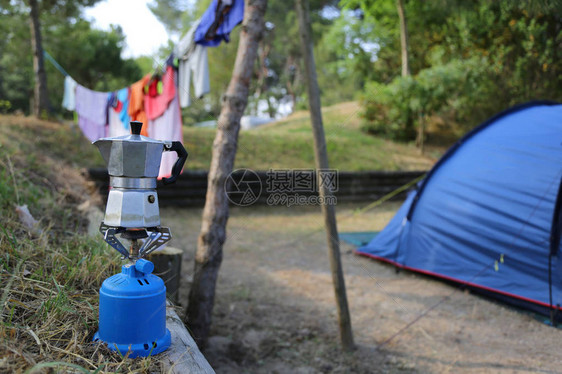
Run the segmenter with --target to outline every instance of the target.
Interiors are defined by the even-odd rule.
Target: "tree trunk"
[[[305,64],[305,80],[307,84],[309,104],[312,122],[317,174],[317,182],[319,186],[319,195],[325,223],[333,283],[335,292],[341,341],[344,350],[349,351],[353,350],[354,346],[350,315],[347,301],[345,284],[340,256],[339,241],[335,212],[335,206],[331,203],[333,194],[326,184],[321,182],[320,172],[329,168],[325,137],[322,121],[319,86],[317,80],[312,41],[310,35],[309,5],[307,0],[297,0],[296,3],[303,54]]]
[[[222,247],[226,238],[226,226],[228,218],[228,203],[224,188],[227,177],[232,172],[236,153],[240,121],[248,102],[249,87],[257,54],[258,44],[264,30],[264,16],[268,0],[247,0],[236,60],[231,80],[226,92],[222,99],[222,107],[218,122],[216,137],[213,144],[212,159],[208,177],[208,187],[203,215],[202,226],[198,241],[198,247],[196,252],[193,282],[189,296],[186,320],[195,339],[201,347],[205,347],[209,333],[214,302],[216,281],[222,260]]]
[[[425,130],[425,116],[421,115],[419,115],[418,133],[417,135],[416,144],[419,148],[419,151],[420,155],[424,155],[424,150]]]
[[[400,22],[400,33],[401,47],[402,69],[402,76],[410,76],[409,57],[409,45],[407,25],[404,8],[404,4],[403,0],[396,0],[397,4],[397,8]]]
[[[31,39],[33,57],[34,77],[35,81],[34,90],[33,113],[35,117],[40,117],[42,113],[48,109],[47,79],[44,66],[42,42],[39,19],[39,14],[37,0],[29,0],[30,10],[30,17]]]

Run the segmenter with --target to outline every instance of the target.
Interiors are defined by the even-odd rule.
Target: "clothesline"
[[[129,133],[129,124],[131,120],[144,122],[141,134],[158,140],[183,142],[182,120],[180,107],[187,107],[191,104],[190,90],[193,83],[193,96],[201,97],[210,91],[208,62],[206,47],[217,47],[223,40],[228,42],[230,31],[242,21],[244,12],[244,0],[213,0],[209,8],[175,47],[174,52],[166,61],[165,73],[161,76],[148,73],[140,80],[115,92],[100,92],[89,89],[77,83],[48,52],[44,52],[45,56],[65,78],[62,107],[76,112],[79,126],[85,136],[92,142],[104,137],[125,135]],[[162,159],[159,178],[168,177],[177,157],[173,152],[165,152]],[[174,60],[178,61],[177,70],[174,65]]]
[[[181,107],[186,107],[190,105],[190,84],[193,79],[195,97],[200,97],[209,92],[208,61],[206,47],[218,47],[222,41],[229,43],[230,39],[230,33],[236,26],[242,22],[244,14],[244,0],[213,0],[200,19],[196,20],[191,28],[175,47],[173,54],[178,62],[178,68],[181,81],[178,85],[181,89],[180,94]],[[45,49],[42,55],[65,77],[71,76],[66,71]]]
[[[44,56],[48,61],[52,63],[54,67],[66,77],[66,76],[70,76],[69,75],[60,65],[48,52],[44,50],[43,52]]]

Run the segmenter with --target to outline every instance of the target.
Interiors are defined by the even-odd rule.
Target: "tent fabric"
[[[376,231],[365,231],[363,232],[340,232],[339,237],[340,241],[342,241],[357,247],[366,245],[379,233]]]
[[[449,150],[420,183],[417,190],[412,192],[386,228],[367,245],[359,248],[357,253],[392,263],[400,267],[432,275],[544,306],[550,306],[549,287],[549,255],[553,237],[559,248],[560,202],[562,171],[562,105],[548,102],[535,102],[516,107],[497,115],[468,134]],[[552,257],[552,305],[562,304],[562,256],[558,250],[557,256]]]

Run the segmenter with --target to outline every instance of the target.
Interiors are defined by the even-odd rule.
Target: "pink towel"
[[[153,97],[149,95],[144,95],[144,108],[148,120],[153,120],[163,115],[176,95],[176,89],[174,76],[175,76],[173,68],[169,66],[166,71],[166,72],[162,78],[162,94]]]

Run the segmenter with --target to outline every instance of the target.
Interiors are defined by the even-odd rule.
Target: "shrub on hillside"
[[[486,62],[480,59],[454,60],[446,64],[434,66],[423,70],[415,76],[397,77],[388,85],[370,81],[366,86],[362,115],[364,119],[363,131],[396,140],[406,141],[413,140],[416,136],[416,129],[423,124],[428,116],[446,114],[460,123],[468,123],[470,128],[486,116],[491,114],[497,100],[497,94],[491,81]]]

